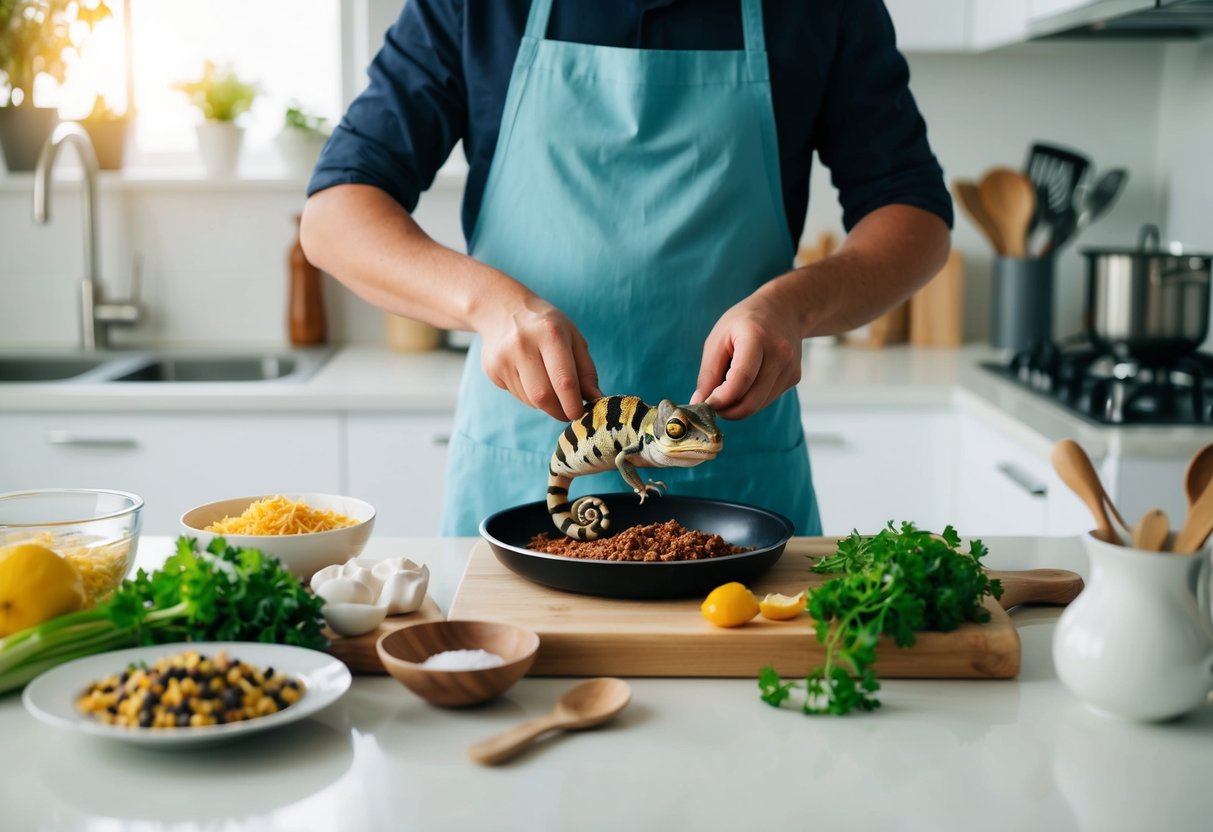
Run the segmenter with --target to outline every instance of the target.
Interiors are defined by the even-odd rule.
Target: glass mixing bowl
[[[41,544],[68,560],[82,576],[86,595],[90,604],[110,594],[126,576],[132,566],[141,525],[142,498],[126,492],[97,489],[47,489],[0,494],[0,548],[25,543]]]

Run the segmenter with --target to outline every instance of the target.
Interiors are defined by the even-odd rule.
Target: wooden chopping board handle
[[[1077,573],[1059,569],[1043,568],[1039,569],[1011,571],[988,570],[989,577],[1000,580],[1003,590],[999,603],[1005,610],[1026,603],[1065,605],[1074,600],[1084,587],[1083,579]]]

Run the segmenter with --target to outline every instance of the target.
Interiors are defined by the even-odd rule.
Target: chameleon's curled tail
[[[555,525],[567,536],[583,540],[596,540],[609,528],[609,509],[601,498],[594,496],[582,497],[570,504],[568,500],[568,488],[571,482],[571,478],[554,474],[549,481],[547,500],[547,507]]]

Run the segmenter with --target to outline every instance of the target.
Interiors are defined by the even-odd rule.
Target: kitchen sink
[[[294,383],[307,380],[335,353],[333,349],[241,352],[223,352],[207,353],[162,350],[150,351],[117,351],[92,354],[12,354],[0,357],[0,384],[26,384],[145,383],[163,384],[228,383]]]
[[[114,378],[115,382],[239,382],[281,379],[299,371],[299,362],[288,356],[266,355],[268,356],[239,357],[177,358],[156,360]]]
[[[107,363],[108,359],[100,357],[50,356],[32,356],[21,356],[0,357],[0,383],[25,383],[69,380],[91,372]]]

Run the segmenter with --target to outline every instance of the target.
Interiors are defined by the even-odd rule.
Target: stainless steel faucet
[[[108,327],[112,325],[133,325],[140,320],[141,310],[138,301],[138,269],[133,274],[130,299],[104,303],[97,267],[96,184],[98,165],[94,148],[86,132],[78,123],[67,121],[59,124],[43,146],[37,162],[34,180],[33,213],[35,223],[44,224],[50,220],[51,177],[59,149],[63,144],[75,144],[80,159],[83,173],[84,277],[81,284],[80,326],[81,348],[87,351],[108,348]]]

